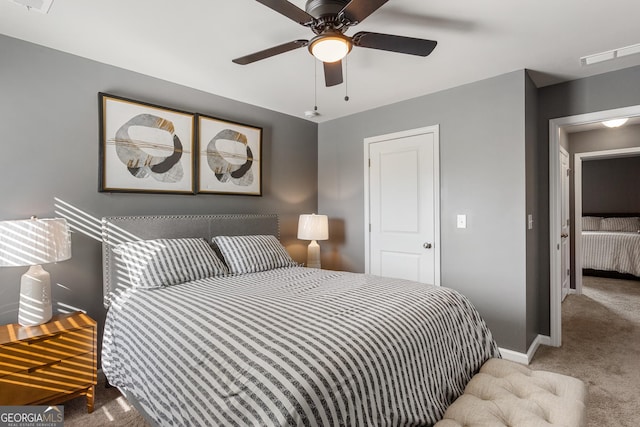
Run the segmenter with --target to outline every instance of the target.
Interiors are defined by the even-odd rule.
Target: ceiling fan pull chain
[[[317,104],[317,72],[318,64],[314,57],[313,59],[314,67],[314,110],[316,113],[318,109]]]
[[[345,68],[345,96],[344,98],[345,102],[349,101],[348,90],[348,61],[347,57],[344,58]]]

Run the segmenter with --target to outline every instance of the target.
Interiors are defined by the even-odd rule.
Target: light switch
[[[533,229],[533,216],[532,214],[528,214],[527,219],[528,217],[528,224],[527,226],[529,230]]]
[[[466,215],[462,214],[458,214],[457,217],[457,228],[466,228]]]

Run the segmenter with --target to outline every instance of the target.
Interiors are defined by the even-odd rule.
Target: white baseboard
[[[526,354],[503,348],[499,348],[501,354],[503,359],[509,360],[515,362],[527,365],[529,364],[528,358]]]
[[[499,348],[501,354],[504,359],[512,361],[526,365],[529,365],[535,354],[540,345],[551,345],[551,338],[548,336],[538,335],[534,340],[526,353],[517,352],[509,349]]]

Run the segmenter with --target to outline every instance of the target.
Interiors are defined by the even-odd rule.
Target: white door
[[[366,139],[369,159],[368,191],[368,217],[369,221],[368,246],[368,273],[389,277],[408,279],[425,283],[439,285],[439,180],[438,127],[433,127],[373,138]]]
[[[561,285],[562,293],[561,300],[563,301],[569,292],[571,279],[570,264],[570,211],[569,209],[570,203],[569,199],[570,179],[569,156],[567,151],[560,147],[561,205],[561,222],[560,226],[561,236]]]

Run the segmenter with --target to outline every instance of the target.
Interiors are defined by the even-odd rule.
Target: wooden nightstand
[[[0,326],[0,405],[32,405],[57,404],[81,395],[86,395],[88,412],[93,412],[95,386],[97,382],[96,349],[96,322],[84,313],[78,312],[70,314],[55,315],[48,323],[36,326],[23,326],[16,324]]]

